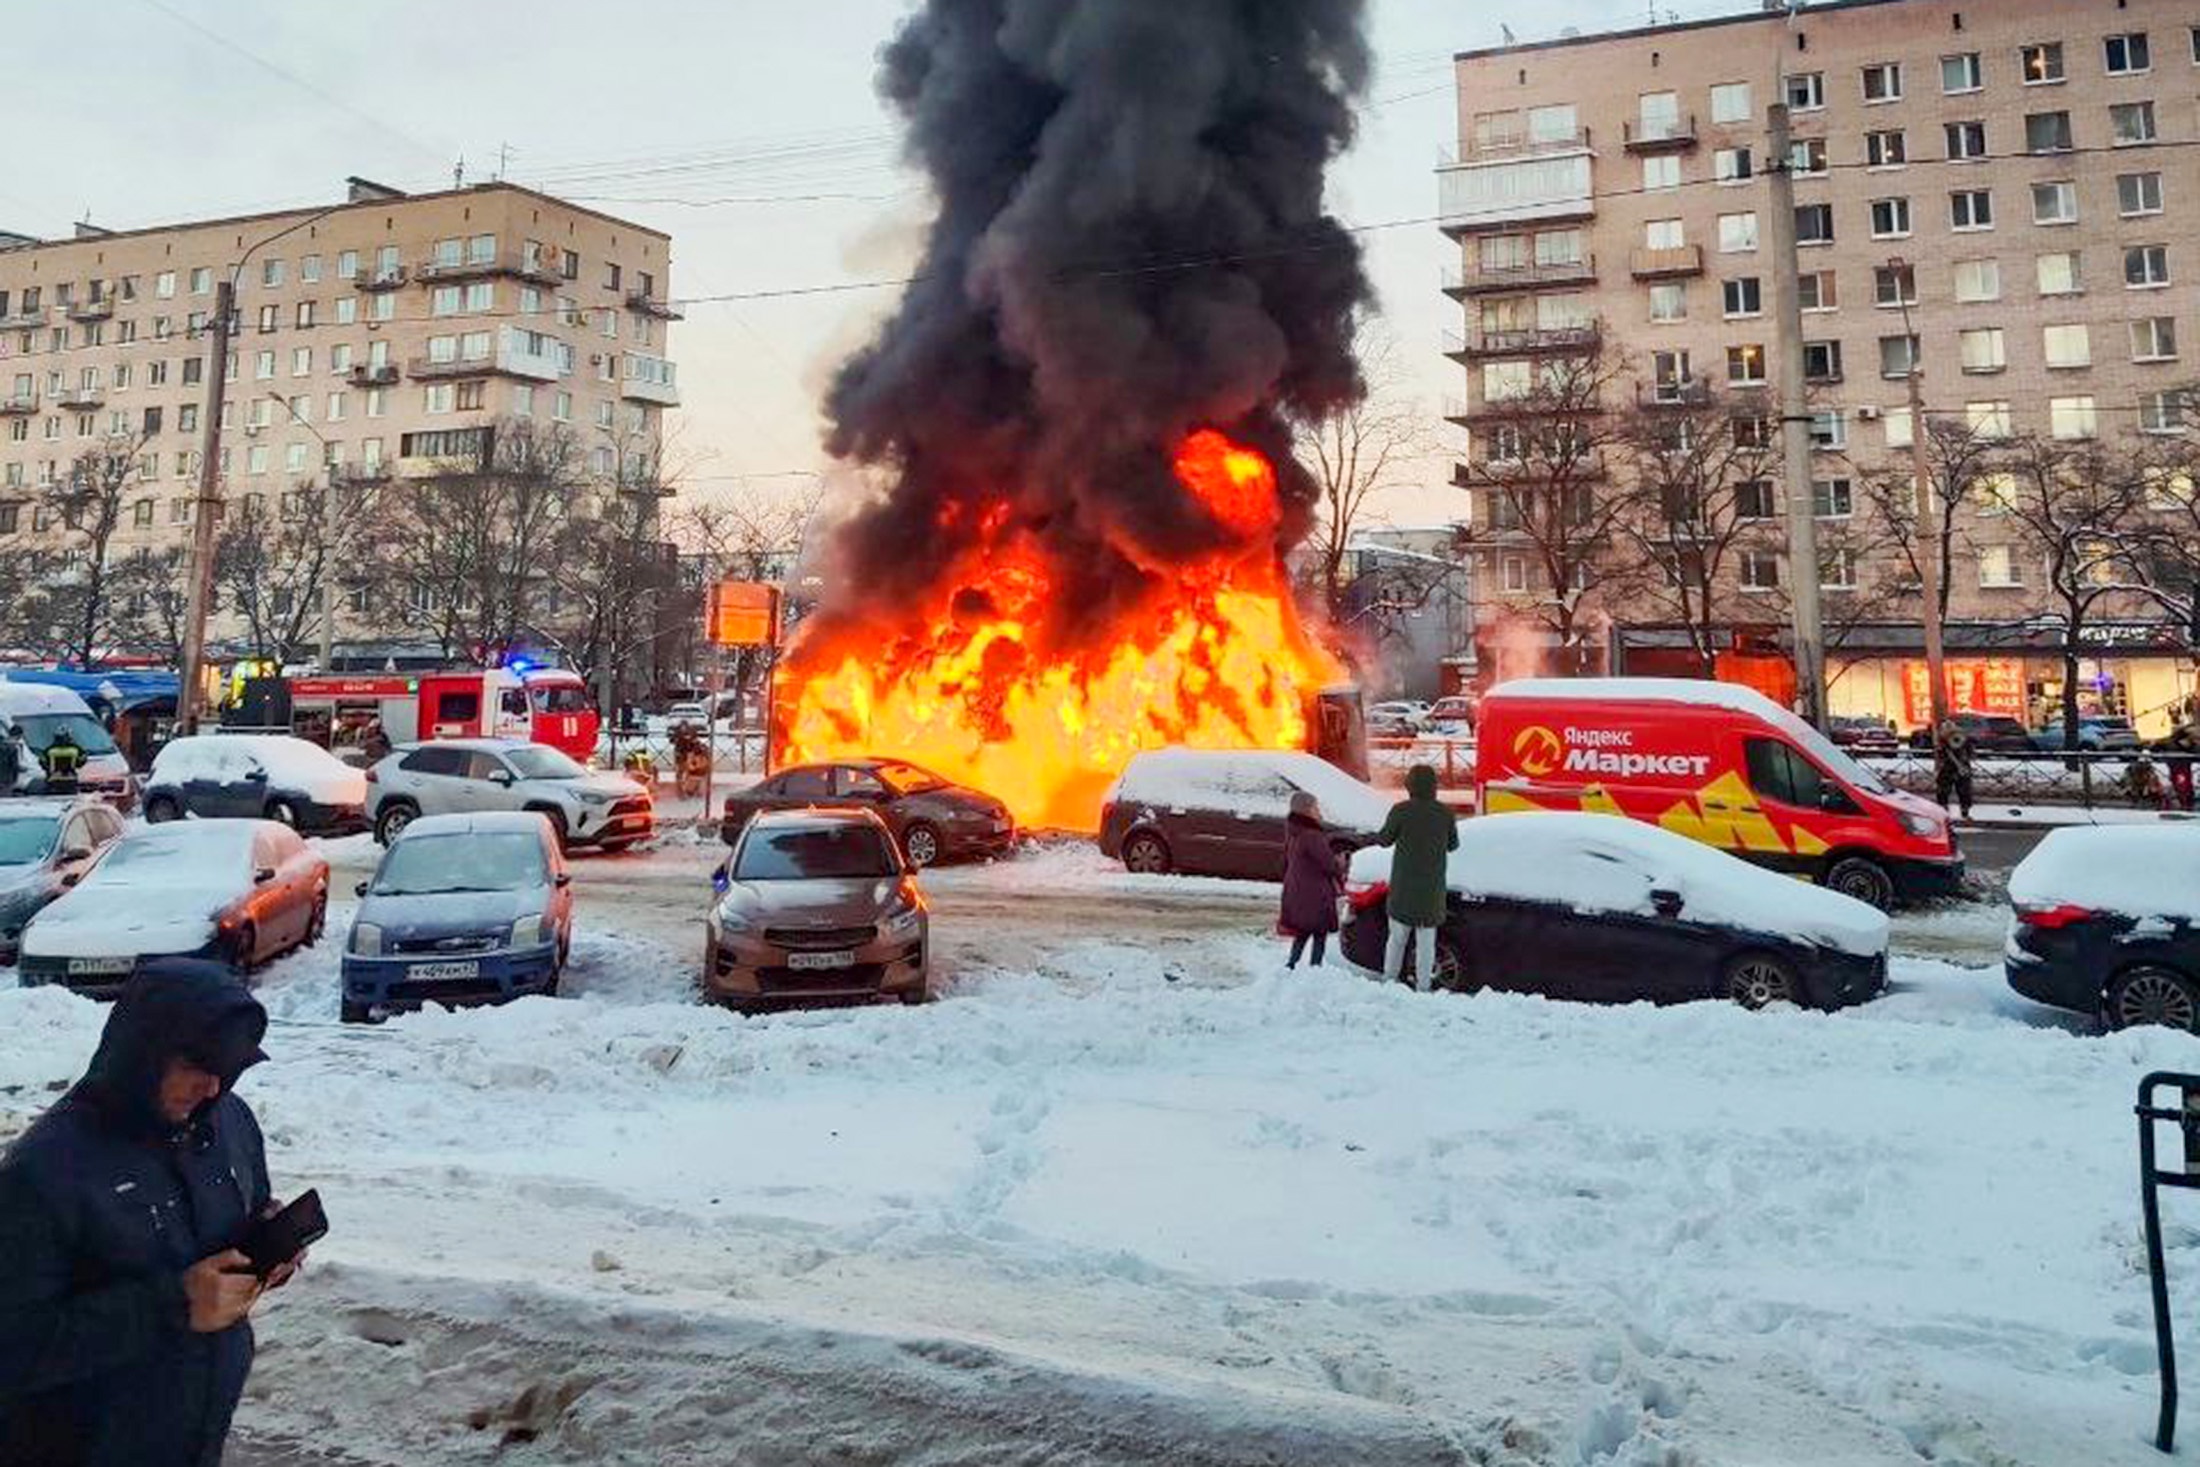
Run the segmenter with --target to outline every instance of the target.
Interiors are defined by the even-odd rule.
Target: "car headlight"
[[[593,806],[601,806],[610,804],[615,797],[609,793],[587,790],[574,791],[577,798],[582,803]]]
[[[888,939],[897,941],[914,939],[921,930],[923,915],[921,908],[909,907],[891,913],[884,919],[883,928]]]
[[[515,947],[531,946],[547,940],[546,914],[540,912],[524,916],[513,923],[509,935],[509,945]]]
[[[354,925],[351,937],[351,950],[355,955],[368,956],[379,956],[383,948],[383,930],[379,925],[361,922]]]
[[[1942,833],[1941,823],[1934,818],[1908,811],[1898,811],[1898,820],[1905,831],[1911,835],[1923,839],[1937,839]]]

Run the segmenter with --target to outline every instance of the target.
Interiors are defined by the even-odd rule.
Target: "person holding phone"
[[[161,959],[147,963],[114,1006],[86,1075],[0,1156],[0,1462],[30,1467],[217,1467],[255,1352],[249,1316],[267,1291],[286,1284],[304,1258],[267,1259],[264,1221],[275,1215],[259,1126],[234,1086],[262,1059],[266,1012],[227,968],[193,959]]]

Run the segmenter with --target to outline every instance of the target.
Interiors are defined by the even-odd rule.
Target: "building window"
[[[2061,83],[2065,78],[2064,48],[2060,42],[2026,45],[2020,49],[2020,61],[2024,85],[2045,85]]]
[[[2005,336],[2002,328],[1973,328],[1959,332],[1959,352],[1962,371],[1973,374],[1999,373],[2006,368]]]
[[[2120,217],[2129,218],[2161,213],[2163,208],[2162,176],[2158,173],[2140,173],[2117,176],[2117,187]]]
[[[1943,91],[1946,95],[1980,91],[1983,87],[1983,71],[1980,55],[1976,53],[1963,53],[1944,56],[1941,61]]]
[[[1906,197],[1873,200],[1870,205],[1871,232],[1874,239],[1906,238],[1911,232],[1910,202]]]
[[[450,383],[429,383],[425,390],[425,411],[430,414],[445,414],[453,411],[455,402],[455,392],[454,385]]]
[[[1950,194],[1951,228],[1960,231],[1986,230],[1993,227],[1992,197],[1990,190],[1963,190]]]
[[[1997,301],[2002,293],[1998,261],[1993,259],[1976,259],[1956,262],[1954,276],[1954,299],[1960,303],[1976,303]]]
[[[1722,281],[1723,314],[1729,318],[1755,317],[1762,314],[1762,283],[1758,277],[1744,277]]]
[[[1740,586],[1746,590],[1776,591],[1780,587],[1779,558],[1776,552],[1766,550],[1751,549],[1742,551],[1738,559],[1738,573]]]
[[[2167,287],[2170,282],[2166,245],[2141,245],[2126,247],[2124,272],[2127,289],[2150,289]]]
[[[1885,446],[1889,449],[1907,448],[1913,445],[1915,427],[1914,418],[1907,404],[1886,408],[1882,414],[1882,422],[1885,438]]]
[[[2139,400],[2139,427],[2141,432],[2160,435],[2181,434],[2185,428],[2184,413],[2185,394],[2180,392],[2159,391],[2143,394]]]
[[[1882,377],[1891,380],[1906,380],[1916,369],[1919,356],[1919,338],[1913,334],[1879,338]]]
[[[1843,376],[1843,357],[1841,343],[1835,339],[1804,342],[1804,374],[1807,381],[1819,383],[1839,382]]]
[[[2174,360],[2178,355],[2175,332],[2175,322],[2173,317],[2154,317],[2129,322],[2129,330],[2132,359],[2136,362],[2158,362]]]
[[[1683,221],[1677,218],[1646,221],[1644,239],[1646,249],[1655,251],[1676,250],[1685,246],[1685,235]]]
[[[1987,441],[2004,441],[2014,436],[2012,405],[2006,401],[1980,401],[1965,403],[1965,420],[1968,431],[1976,438]]]
[[[313,351],[310,347],[293,348],[292,356],[291,373],[294,377],[311,376]]]
[[[1948,160],[1969,160],[1984,159],[1988,152],[1985,122],[1981,121],[1964,121],[1944,124],[1945,153]]]
[[[1785,78],[1785,99],[1791,111],[1797,112],[1823,110],[1825,103],[1824,79],[1821,72],[1791,74]]]
[[[2037,258],[2037,276],[2039,293],[2043,296],[2068,295],[2082,293],[2081,256],[2078,251],[2043,254]]]
[[[1501,562],[1501,573],[1503,589],[1508,593],[1517,594],[1526,592],[1529,587],[1527,563],[1523,557],[1504,557]]]
[[[1752,88],[1749,82],[1716,84],[1710,89],[1711,119],[1715,124],[1745,124],[1754,121]]]
[[[262,286],[268,288],[279,288],[285,284],[285,262],[279,258],[263,259],[262,272]]]
[[[2065,370],[2085,368],[2091,365],[2089,327],[2081,324],[2050,325],[2043,328],[2043,350],[2046,364],[2050,369]]]
[[[2104,41],[2105,69],[2109,75],[2133,75],[2151,70],[2150,44],[2146,33],[2126,33],[2106,37]]]
[[[301,443],[286,444],[285,471],[291,474],[300,474],[308,469],[308,445]]]
[[[2066,180],[2034,183],[2031,188],[2035,224],[2045,226],[2075,224],[2078,220],[2078,197],[2075,182]]]
[[[265,445],[252,445],[248,451],[248,473],[254,475],[263,475],[268,471],[270,460],[269,448]]]
[[[1877,267],[1874,272],[1875,305],[1884,308],[1896,308],[1916,305],[1918,301],[1915,268],[1906,264]]]
[[[1795,211],[1797,244],[1804,246],[1832,244],[1836,238],[1832,205],[1823,203],[1815,203],[1797,206]]]
[[[1773,519],[1777,516],[1775,487],[1770,480],[1754,479],[1741,482],[1736,487],[1734,501],[1734,517],[1738,520],[1760,521]]]
[[[1893,168],[1907,166],[1906,132],[1899,130],[1881,130],[1866,133],[1866,150],[1868,166],[1875,168]]]
[[[2050,431],[2053,437],[2064,440],[2082,440],[2097,437],[2098,423],[2095,398],[2088,396],[2051,398],[2049,402]]]
[[[1673,155],[1653,155],[1642,158],[1642,188],[1644,192],[1666,192],[1676,190],[1682,185],[1680,159]]]
[[[1828,270],[1805,272],[1797,278],[1801,309],[1806,312],[1823,313],[1838,309],[1838,295],[1835,272]]]
[[[2133,146],[2154,142],[2157,137],[2156,113],[2152,100],[2111,105],[2110,112],[2112,141],[2117,146]]]
[[[279,306],[272,304],[264,304],[259,309],[257,319],[258,331],[264,334],[276,332],[280,327]]]
[[[1870,104],[1898,101],[1903,95],[1901,63],[1886,62],[1865,66],[1862,71],[1862,90],[1864,102]]]
[[[1830,159],[1826,140],[1822,138],[1806,138],[1791,142],[1791,170],[1797,177],[1824,177],[1830,170]]]
[[[1984,589],[1998,589],[2021,588],[2022,583],[2018,571],[2018,565],[2012,547],[2008,545],[1987,545],[1980,547],[1978,566],[1980,587]]]
[[[1761,344],[1751,343],[1727,347],[1727,377],[1730,384],[1736,386],[1761,386],[1767,381],[1767,361],[1765,349]]]
[[[1746,147],[1718,148],[1714,154],[1714,179],[1718,184],[1729,185],[1745,183],[1751,180],[1754,174],[1752,149]]]
[[[1837,408],[1814,413],[1809,424],[1809,432],[1813,448],[1820,451],[1839,451],[1847,447],[1847,421],[1845,413]]]
[[[1720,253],[1738,253],[1753,252],[1758,248],[1759,236],[1757,215],[1753,212],[1720,215],[1718,220]]]
[[[1649,288],[1650,320],[1654,323],[1671,323],[1683,321],[1687,318],[1685,285],[1680,283],[1658,283]]]
[[[485,406],[485,383],[477,381],[456,384],[456,410],[461,411],[477,411]]]
[[[1828,590],[1853,590],[1857,583],[1858,552],[1849,548],[1837,548],[1821,552],[1821,588]]]
[[[2072,151],[2074,143],[2070,114],[2066,111],[2054,111],[2027,115],[2025,119],[2026,151],[2036,156]]]
[[[1654,394],[1659,402],[1673,402],[1681,400],[1692,379],[1690,356],[1687,351],[1663,350],[1652,353]]]

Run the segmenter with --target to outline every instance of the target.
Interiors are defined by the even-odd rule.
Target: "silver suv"
[[[471,739],[403,745],[367,771],[367,812],[378,842],[387,846],[404,827],[420,816],[508,811],[537,811],[545,815],[564,846],[592,845],[620,852],[655,834],[653,801],[649,789],[623,776],[587,769],[552,747],[517,740]]]

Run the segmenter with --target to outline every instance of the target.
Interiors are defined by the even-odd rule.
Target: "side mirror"
[[[500,768],[489,775],[489,781],[497,785],[508,788],[515,783],[515,778],[511,772]]]
[[[82,873],[69,872],[62,875],[60,884],[65,888],[73,888],[79,885],[82,879]]]
[[[89,859],[94,853],[90,847],[75,846],[63,848],[60,854],[61,860],[65,862],[76,862]]]
[[[1827,786],[1821,790],[1819,805],[1822,811],[1828,813],[1857,813],[1857,807],[1854,801],[1842,790],[1837,787]]]
[[[1679,916],[1685,906],[1685,900],[1680,893],[1669,890],[1659,890],[1651,892],[1651,899],[1655,912],[1659,917],[1670,920]]]
[[[257,783],[264,783],[268,777],[266,771],[262,768],[255,767],[248,771],[243,777],[246,782]]]
[[[553,879],[554,886],[559,889],[565,889],[571,886],[572,879],[570,873],[560,872]]]
[[[277,874],[275,868],[262,867],[257,870],[254,876],[255,884],[266,884],[272,882]]]
[[[368,895],[370,887],[370,883],[366,881],[361,881],[355,885],[354,891],[356,896],[363,898]]]

